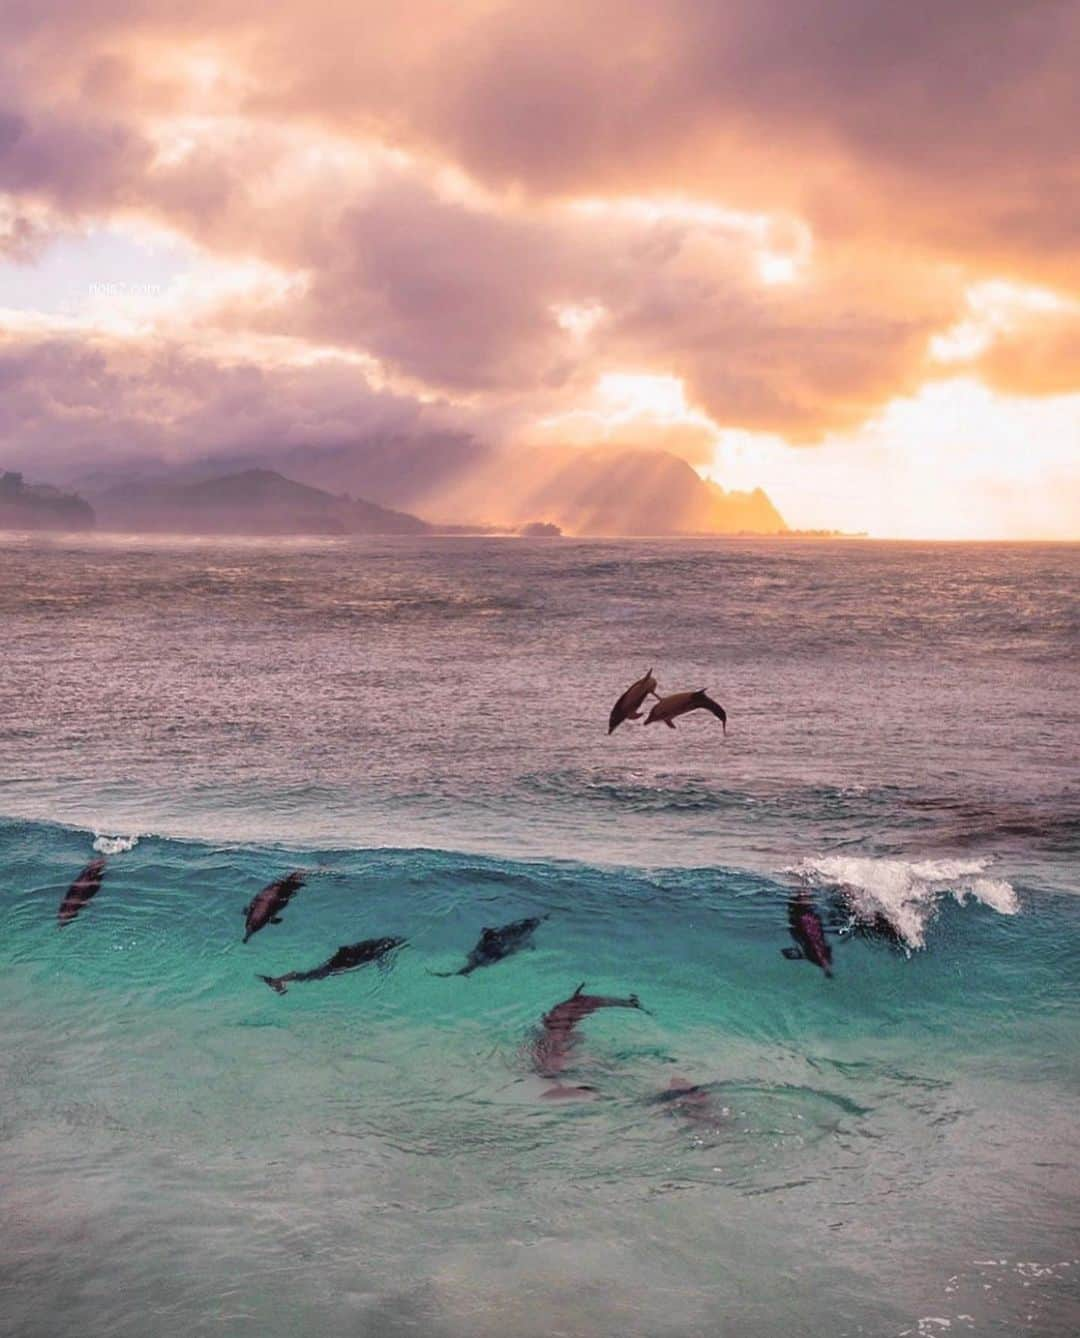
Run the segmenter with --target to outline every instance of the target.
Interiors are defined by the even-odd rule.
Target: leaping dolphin
[[[710,698],[704,689],[675,693],[658,699],[644,722],[646,726],[658,722],[663,722],[670,728],[675,729],[674,719],[690,712],[701,709],[707,710],[719,719],[726,735],[726,713],[724,708]]]
[[[660,698],[656,690],[657,682],[650,667],[645,675],[625,690],[613,706],[609,718],[609,735],[622,723],[628,719],[634,720],[639,719],[642,713],[640,709],[649,695]]]
[[[242,942],[247,943],[250,937],[268,924],[277,924],[281,922],[280,915],[295,892],[305,885],[305,879],[302,873],[296,871],[270,884],[260,891],[244,909],[243,913],[246,917],[246,931]]]
[[[465,966],[455,972],[430,972],[430,974],[444,978],[458,975],[467,976],[480,967],[489,966],[518,951],[527,945],[537,927],[548,916],[520,919],[499,928],[484,927],[477,943],[470,952]]]
[[[796,892],[788,902],[789,931],[797,946],[781,949],[783,955],[792,960],[807,960],[821,968],[828,979],[832,977],[832,951],[826,939],[824,926],[809,897],[805,892]]]
[[[71,885],[58,910],[58,926],[63,927],[74,919],[80,911],[96,894],[100,888],[106,865],[106,858],[96,858],[85,866]]]
[[[355,969],[371,962],[378,962],[383,965],[383,958],[406,943],[404,938],[385,937],[363,941],[353,945],[342,945],[328,960],[317,967],[307,971],[295,971],[276,977],[262,975],[258,976],[279,994],[285,994],[288,983],[322,979],[331,975]]]

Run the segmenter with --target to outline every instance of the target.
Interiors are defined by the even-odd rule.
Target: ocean
[[[238,540],[0,535],[0,1202],[0,1319],[11,1338],[290,1335],[463,1338],[810,1338],[1072,1335],[1080,1329],[1080,678],[1079,547],[782,540],[577,541],[488,538]],[[709,714],[606,732],[611,703],[651,666],[663,691],[705,687],[728,711],[727,735]],[[583,983],[590,994],[639,996],[643,1009],[605,1008],[583,1019],[556,1084],[589,1089],[557,1101],[534,1048],[542,1017]],[[390,960],[273,992],[258,977],[315,968],[340,946],[390,934],[408,941]],[[484,927],[546,915],[523,950],[467,976],[454,976]],[[784,954],[793,899],[812,902],[828,932],[833,975]],[[243,943],[245,908],[262,887],[296,869],[306,880],[275,923]],[[62,928],[56,911],[81,868],[104,857],[101,890]]]

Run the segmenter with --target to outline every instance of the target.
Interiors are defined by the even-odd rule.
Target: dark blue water
[[[0,1002],[6,1025],[0,1060],[0,1301],[8,1332],[519,1335],[1073,1334],[1080,1295],[1077,1096],[1080,1085],[1075,549],[1043,547],[433,541],[197,544],[0,540],[4,650],[0,704]],[[590,1100],[549,1101],[531,1049],[540,1017],[584,980],[591,993],[638,994],[649,1013],[610,1008],[585,1019],[561,1083],[591,1087]],[[708,716],[605,735],[613,696],[653,663],[663,689],[705,686],[728,708],[728,738]],[[388,971],[372,967],[272,993],[257,976],[317,966],[339,945],[388,934],[409,939]],[[532,948],[466,978],[435,977],[460,965],[482,927],[545,913]],[[803,890],[832,929],[834,978],[785,956],[789,898]],[[264,884],[295,867],[308,878],[277,924],[242,945],[243,907]],[[100,893],[61,931],[56,908],[96,845],[109,860]]]

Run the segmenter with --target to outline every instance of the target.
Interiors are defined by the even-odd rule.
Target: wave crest
[[[130,851],[138,844],[139,836],[135,834],[128,836],[111,836],[103,834],[95,834],[95,839],[93,843],[93,849],[100,854],[113,855]]]
[[[985,858],[911,861],[850,856],[831,856],[804,860],[787,871],[809,886],[839,889],[857,924],[874,924],[883,918],[909,948],[924,948],[926,928],[942,896],[950,895],[962,905],[970,896],[1001,914],[1012,915],[1019,911],[1019,901],[1014,888],[1007,880],[983,876],[991,861]]]

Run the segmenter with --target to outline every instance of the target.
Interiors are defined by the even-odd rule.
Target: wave
[[[131,851],[138,843],[140,837],[136,834],[127,837],[121,836],[112,836],[96,833],[93,843],[94,851],[106,855],[114,855]]]
[[[929,927],[946,897],[961,905],[971,900],[1009,917],[1021,909],[1013,884],[988,874],[989,859],[905,859],[836,855],[807,858],[782,871],[786,877],[718,863],[705,866],[639,866],[560,859],[507,857],[421,847],[319,847],[278,843],[204,841],[149,833],[113,834],[49,823],[0,818],[0,850],[16,860],[29,887],[63,889],[86,860],[87,846],[108,857],[121,856],[109,892],[139,887],[152,869],[153,895],[140,890],[138,907],[167,917],[190,905],[188,893],[193,868],[210,884],[240,889],[246,898],[291,867],[303,867],[313,884],[306,901],[320,900],[328,911],[342,899],[330,886],[356,879],[366,887],[365,905],[381,905],[393,929],[412,898],[433,897],[431,912],[437,920],[463,916],[463,938],[475,929],[473,909],[482,905],[484,917],[504,912],[507,919],[551,912],[569,916],[602,942],[612,934],[642,935],[639,952],[647,956],[660,922],[686,955],[685,930],[704,913],[731,938],[730,948],[737,953],[739,940],[787,940],[785,905],[791,882],[839,900],[850,929],[886,934],[908,949],[925,949]],[[120,898],[111,896],[94,905],[98,912]],[[33,916],[34,895],[18,913]]]
[[[1006,880],[984,876],[991,861],[985,858],[911,861],[851,856],[831,856],[804,860],[784,872],[792,874],[809,887],[838,889],[856,925],[875,927],[883,920],[909,949],[925,948],[926,931],[942,898],[950,895],[961,905],[970,897],[1006,916],[1019,912],[1019,901],[1014,887]]]

